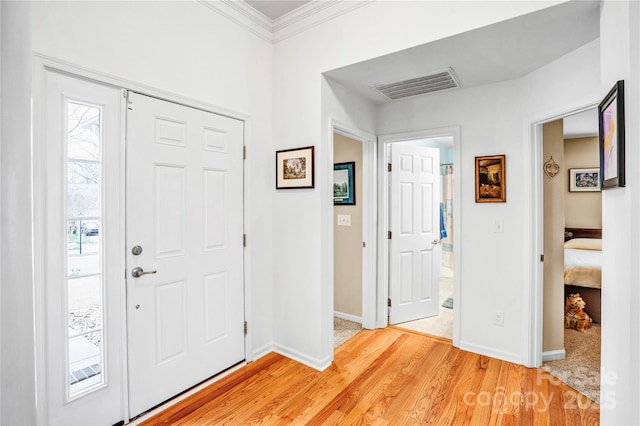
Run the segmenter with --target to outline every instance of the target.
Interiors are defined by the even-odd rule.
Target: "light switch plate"
[[[338,214],[337,217],[337,225],[340,226],[351,226],[351,215],[346,215]]]

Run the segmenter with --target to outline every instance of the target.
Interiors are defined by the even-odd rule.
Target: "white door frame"
[[[333,182],[333,138],[334,132],[362,143],[363,162],[362,167],[363,183],[363,192],[362,197],[358,197],[362,202],[363,228],[363,242],[367,245],[363,248],[362,263],[362,328],[372,329],[376,327],[375,322],[376,270],[376,254],[377,250],[376,227],[377,214],[376,205],[376,136],[340,122],[330,117],[330,133],[331,141],[328,145],[330,151],[331,167],[328,168],[330,175],[328,182]],[[331,285],[331,303],[333,307],[333,257],[334,253],[333,232],[330,232],[330,240],[329,245],[331,253],[329,257],[332,284]],[[330,202],[330,209],[333,210],[333,202]]]
[[[454,212],[453,216],[454,230],[454,294],[456,302],[454,308],[453,346],[459,346],[460,333],[461,281],[461,238],[462,230],[460,218],[461,194],[460,163],[460,126],[455,126],[446,127],[383,135],[378,137],[378,268],[378,278],[376,316],[376,327],[381,328],[387,327],[387,306],[389,283],[389,244],[387,236],[389,217],[388,205],[389,201],[389,178],[386,165],[390,162],[387,148],[389,144],[405,141],[432,138],[444,136],[452,136],[454,140],[454,163],[458,168],[454,182]]]
[[[243,121],[245,129],[244,145],[249,147],[251,120],[248,115],[149,86],[35,53],[33,57],[33,100],[32,143],[33,253],[35,353],[36,375],[36,397],[39,402],[36,409],[36,420],[39,425],[47,424],[46,373],[46,336],[45,293],[46,271],[44,267],[46,248],[42,236],[45,230],[46,206],[44,202],[47,185],[46,176],[42,173],[44,161],[45,127],[45,80],[46,72],[52,71],[95,82],[97,84],[111,86],[144,94],[175,103]],[[245,248],[243,269],[245,294],[244,304],[246,321],[251,322],[251,260],[250,251]],[[127,361],[126,318],[121,318],[123,357],[123,381],[127,384]],[[244,190],[244,233],[252,232],[248,220],[250,216],[250,190],[245,183]],[[245,351],[246,361],[253,360],[251,326],[245,336]],[[129,420],[128,385],[123,387],[123,418],[126,424]],[[244,179],[246,184],[251,168],[250,157],[244,161]],[[123,147],[120,161],[124,162],[125,121],[123,116],[121,138]],[[124,206],[124,188],[121,189],[121,205]],[[119,236],[121,241],[120,247],[124,247],[124,234]],[[120,216],[124,220],[124,210]],[[124,186],[124,175],[121,180]],[[127,295],[123,291],[123,299]],[[123,306],[127,300],[122,300]]]
[[[531,158],[523,164],[530,165],[530,170],[525,170],[524,187],[530,190],[531,203],[530,214],[530,236],[531,240],[530,249],[526,254],[530,281],[528,286],[524,286],[523,301],[523,322],[529,334],[529,338],[524,339],[525,348],[522,353],[526,354],[525,365],[531,368],[537,368],[542,365],[543,319],[543,287],[544,283],[543,266],[539,256],[544,253],[544,242],[543,233],[544,229],[543,174],[543,164],[545,160],[542,156],[542,128],[544,124],[592,109],[597,107],[600,101],[596,100],[589,103],[565,108],[556,112],[541,116],[530,120],[526,130],[529,136],[524,139],[527,145],[522,151]]]

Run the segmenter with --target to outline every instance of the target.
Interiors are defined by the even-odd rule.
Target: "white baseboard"
[[[510,362],[518,364],[523,364],[522,360],[520,355],[515,353],[504,351],[494,349],[486,346],[480,345],[475,344],[464,341],[460,341],[460,349],[475,353]]]
[[[544,362],[556,360],[565,359],[566,355],[565,349],[564,348],[560,350],[548,351],[546,351],[542,353],[542,361]]]
[[[247,361],[250,362],[254,361],[268,354],[269,353],[274,352],[274,346],[272,342],[266,344],[259,348],[257,348],[251,353],[250,357],[247,357]]]
[[[274,352],[308,366],[315,369],[319,371],[323,371],[331,365],[333,358],[333,352],[329,355],[323,359],[318,359],[310,357],[284,345],[274,344]]]
[[[358,323],[362,324],[362,317],[360,317],[340,312],[336,311],[334,311],[334,316],[338,318]]]

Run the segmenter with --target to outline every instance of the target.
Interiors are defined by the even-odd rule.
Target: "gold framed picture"
[[[491,202],[506,202],[506,180],[505,155],[487,156],[475,157],[475,182],[476,186],[475,191],[476,196],[475,201],[480,203]]]

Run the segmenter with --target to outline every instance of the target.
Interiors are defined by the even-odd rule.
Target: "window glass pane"
[[[82,275],[97,274],[101,272],[101,261],[100,220],[69,220],[67,229],[68,271],[68,276],[71,277]]]
[[[73,337],[69,341],[69,353],[74,357],[70,359],[69,372],[69,378],[70,392],[71,396],[83,391],[95,385],[101,384],[103,380],[102,371],[102,356],[101,331]]]
[[[98,275],[88,277],[74,278],[68,280],[68,292],[69,322],[70,334],[73,335],[95,329],[101,327],[102,321],[102,277]]]
[[[69,217],[95,217],[100,216],[100,210],[101,206],[100,199],[100,176],[101,170],[100,165],[96,163],[80,162],[69,161],[68,166],[67,208]]]
[[[68,104],[68,159],[100,160],[100,109],[96,107],[70,102]]]

